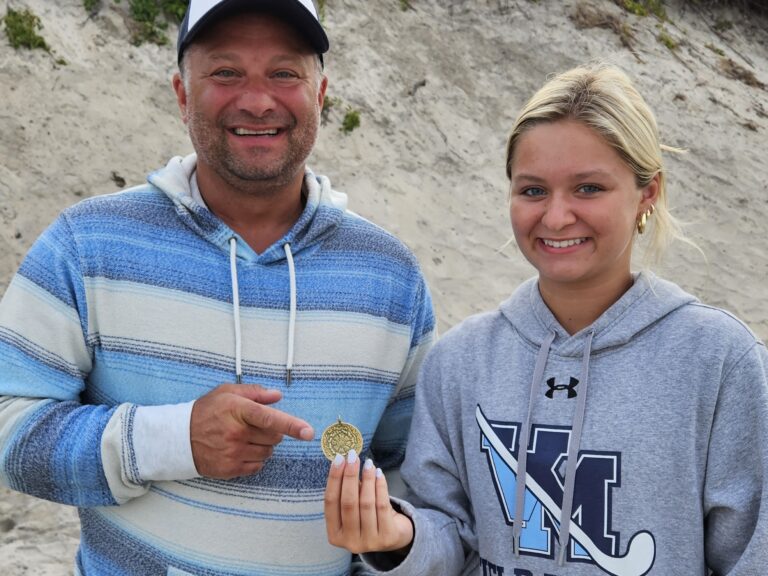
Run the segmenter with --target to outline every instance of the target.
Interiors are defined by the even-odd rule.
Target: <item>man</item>
[[[117,194],[91,198],[65,211],[33,246],[0,303],[0,482],[15,490],[79,507],[83,533],[75,570],[82,575],[280,574],[339,575],[350,573],[350,554],[327,543],[321,503],[329,464],[321,449],[321,431],[339,418],[358,427],[378,466],[398,467],[411,415],[415,374],[432,339],[434,322],[429,295],[413,255],[393,237],[346,210],[346,197],[304,166],[316,138],[327,81],[322,72],[322,56],[329,44],[310,0],[259,1],[192,0],[179,34],[179,73],[172,82],[197,155],[174,159],[148,178],[149,183]]]

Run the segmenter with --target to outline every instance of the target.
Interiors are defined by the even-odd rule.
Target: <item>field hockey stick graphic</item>
[[[641,531],[632,536],[628,543],[626,553],[622,556],[612,556],[603,552],[581,528],[576,522],[571,521],[570,534],[590,556],[595,563],[603,570],[613,576],[642,576],[648,573],[654,562],[655,556],[655,543],[652,535],[646,531]],[[517,461],[503,444],[486,419],[478,405],[476,412],[476,418],[481,430],[496,451],[517,476]],[[531,476],[527,476],[525,480],[526,486],[553,517],[559,520],[561,516],[561,509],[539,484]]]

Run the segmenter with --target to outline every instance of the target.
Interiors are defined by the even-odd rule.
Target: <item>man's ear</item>
[[[321,82],[318,93],[318,104],[321,110],[322,110],[326,93],[328,82],[328,78],[324,75]]]
[[[173,75],[172,84],[173,88],[176,94],[177,101],[180,111],[182,120],[186,124],[188,119],[187,110],[187,95],[183,80],[178,72]]]

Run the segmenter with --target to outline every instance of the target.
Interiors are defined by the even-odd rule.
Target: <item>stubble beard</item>
[[[314,147],[319,129],[319,110],[299,121],[291,115],[290,121],[280,123],[288,126],[287,149],[282,156],[275,158],[263,158],[260,150],[256,149],[246,156],[234,152],[228,143],[229,133],[221,122],[209,122],[201,112],[189,108],[187,121],[190,138],[197,153],[199,162],[207,164],[217,175],[234,188],[250,194],[265,195],[279,192],[281,188],[293,182],[297,174],[303,170],[306,160]],[[245,121],[250,125],[265,123],[269,119],[253,120],[252,118]]]

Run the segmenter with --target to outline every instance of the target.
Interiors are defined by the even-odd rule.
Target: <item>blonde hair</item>
[[[517,118],[507,143],[506,174],[510,179],[515,149],[521,135],[535,125],[569,119],[581,122],[601,135],[617,152],[634,173],[637,187],[645,187],[659,174],[659,191],[653,216],[649,219],[647,232],[649,239],[646,256],[651,263],[660,261],[667,246],[675,239],[685,240],[679,222],[669,213],[662,151],[683,152],[679,149],[660,144],[657,126],[653,113],[625,73],[613,65],[597,64],[574,68],[551,79],[529,100]]]

